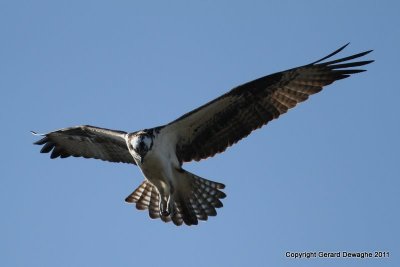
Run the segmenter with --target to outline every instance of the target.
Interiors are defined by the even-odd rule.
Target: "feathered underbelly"
[[[140,168],[144,176],[152,183],[157,187],[163,183],[170,184],[172,172],[171,171],[171,164],[163,158],[151,153],[146,156],[142,164],[139,165]]]

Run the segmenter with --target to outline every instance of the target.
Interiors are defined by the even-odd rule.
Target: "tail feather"
[[[126,202],[131,203],[136,203],[136,208],[142,210],[149,209],[149,216],[153,219],[160,218],[159,203],[159,196],[157,188],[148,181],[146,179],[138,188],[125,199]]]
[[[183,222],[182,209],[179,202],[176,202],[174,207],[175,209],[173,213],[172,214],[172,220],[174,224],[178,226],[182,225],[184,221]]]
[[[192,203],[189,198],[183,198],[179,197],[175,200],[174,204],[175,208],[178,204],[181,208],[181,213],[179,216],[182,217],[183,222],[188,225],[196,225],[198,224],[197,215],[195,210],[193,207]],[[176,209],[172,212],[175,213],[180,212]]]
[[[160,218],[159,204],[159,195],[157,190],[156,187],[153,186],[150,199],[149,212],[149,216],[153,219]]]
[[[160,216],[160,197],[159,192],[155,186],[150,181],[146,180],[133,192],[124,201],[131,203],[136,203],[136,208],[140,210],[149,209],[149,216],[153,219],[159,218],[165,222],[173,221],[174,224],[178,226],[184,223],[187,225],[197,225],[199,220],[207,221],[208,217],[217,215],[216,208],[224,207],[220,199],[227,197],[225,193],[221,191],[225,186],[221,183],[214,182],[200,177],[184,170],[179,170],[176,176],[177,183],[173,195],[173,209],[171,214],[167,216]]]
[[[214,216],[216,215],[216,211],[214,207],[210,205],[208,205],[208,203],[204,195],[196,190],[197,191],[193,192],[193,198],[196,202],[197,201],[199,209],[205,214],[207,215],[207,219],[208,217],[209,216]]]
[[[126,197],[125,201],[129,203],[136,203],[140,198],[147,184],[147,181],[143,181],[141,185],[133,192],[127,197]]]
[[[224,185],[219,183],[213,182],[196,176],[195,179],[194,195],[197,199],[201,207],[206,214],[210,216],[214,216],[217,214],[215,208],[219,208],[223,206],[223,205],[219,198],[224,198],[227,196],[223,192],[218,190],[224,188]]]
[[[195,210],[196,215],[199,220],[206,220],[208,219],[208,215],[207,214],[202,207],[201,204],[198,199],[198,197],[195,192],[194,194],[195,197],[194,197],[190,199],[191,202],[194,210]]]
[[[184,170],[180,170],[177,177],[182,180],[182,184],[189,182],[189,190],[183,186],[181,187],[177,186],[176,194],[179,196],[175,198],[175,206],[177,202],[181,206],[187,207],[180,211],[185,224],[190,225],[194,225],[198,224],[198,220],[207,220],[209,216],[217,216],[216,208],[223,207],[222,203],[219,199],[225,198],[227,196],[220,190],[225,187],[223,184],[211,181],[203,178]]]
[[[148,208],[151,200],[151,193],[153,189],[154,185],[153,187],[150,183],[147,183],[144,190],[141,195],[141,196],[137,202],[136,203],[136,208],[140,210],[144,210]]]

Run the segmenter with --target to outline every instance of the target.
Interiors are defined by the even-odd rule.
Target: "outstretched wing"
[[[39,134],[45,137],[33,144],[42,145],[41,153],[47,153],[52,152],[50,158],[56,158],[58,157],[65,158],[70,156],[99,159],[112,162],[135,163],[129,151],[125,140],[126,132],[106,129],[92,126],[85,125],[83,126],[72,127],[62,129],[45,134]],[[40,135],[33,132],[34,135]]]
[[[321,91],[323,87],[332,83],[337,80],[346,78],[355,73],[363,72],[364,70],[351,68],[362,66],[373,62],[372,60],[351,62],[348,61],[364,56],[372,51],[372,50],[328,62],[321,62],[343,50],[347,44],[331,54],[313,63],[263,77],[234,88],[229,92],[214,100],[182,116],[164,127],[161,131],[166,134],[175,136],[177,157],[182,163],[194,160],[198,161],[224,151],[228,147],[234,144],[251,133],[255,129],[259,128],[288,111],[299,103],[304,101],[311,95]]]

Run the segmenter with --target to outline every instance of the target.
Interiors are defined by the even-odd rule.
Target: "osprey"
[[[70,156],[99,159],[112,162],[119,162],[135,164],[140,168],[145,179],[137,189],[126,198],[127,203],[135,203],[138,210],[148,209],[150,218],[160,218],[165,222],[173,221],[174,225],[197,225],[199,220],[207,220],[209,216],[216,216],[216,209],[223,206],[221,201],[226,195],[222,191],[224,184],[205,179],[183,169],[182,164],[193,160],[200,161],[223,151],[251,133],[305,100],[311,95],[321,91],[323,87],[353,74],[366,71],[352,68],[370,64],[374,60],[348,62],[364,56],[373,50],[367,51],[343,58],[326,62],[326,60],[343,50],[347,44],[325,57],[309,64],[263,77],[236,87],[227,93],[165,125],[129,133],[86,125],[62,129],[44,134],[32,134],[45,136],[33,144],[42,145],[40,153],[51,153],[51,158],[65,158]]]

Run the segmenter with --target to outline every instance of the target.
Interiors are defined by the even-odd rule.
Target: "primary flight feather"
[[[130,133],[86,125],[61,129],[40,136],[44,137],[34,144],[43,145],[41,153],[51,153],[51,158],[64,158],[69,156],[99,159],[112,162],[132,163],[140,168],[145,178],[140,186],[126,198],[127,202],[135,203],[138,209],[148,209],[150,218],[160,218],[165,222],[173,221],[175,225],[197,225],[199,220],[205,220],[217,214],[216,209],[223,206],[221,201],[226,195],[222,191],[225,185],[202,178],[183,169],[181,164],[194,160],[198,161],[222,152],[251,133],[305,100],[311,95],[319,92],[325,86],[356,73],[365,71],[356,68],[370,63],[374,60],[358,61],[351,61],[369,54],[371,50],[340,59],[324,62],[343,50],[347,44],[325,57],[307,65],[272,74],[238,86],[225,94],[163,126],[138,131]]]

